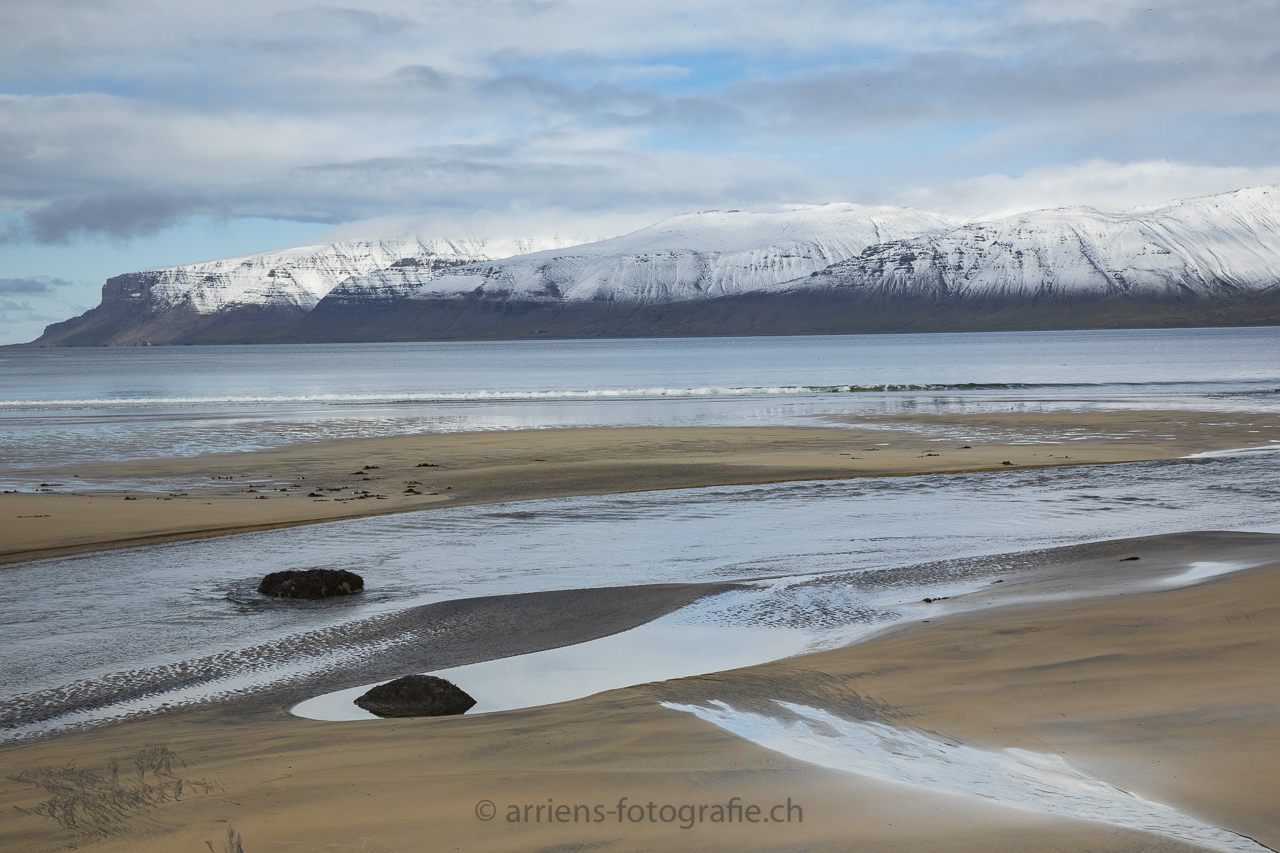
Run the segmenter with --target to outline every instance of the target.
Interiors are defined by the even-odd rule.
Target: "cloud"
[[[39,306],[26,301],[17,301],[0,298],[0,345],[28,341],[38,337],[45,325],[61,321],[84,311],[85,307],[62,304]]]
[[[453,75],[436,69],[429,65],[415,64],[402,66],[396,69],[392,76],[396,81],[406,85],[438,90],[448,87],[455,79]]]
[[[1086,199],[1143,204],[1154,194],[1266,177],[1280,159],[1280,23],[1275,0],[1051,3],[1047,0],[834,0],[593,3],[582,0],[356,0],[327,4],[279,0],[156,3],[152,0],[49,0],[15,5],[0,36],[0,212],[18,217],[0,241],[129,240],[155,234],[191,215],[262,216],[333,223],[395,218],[427,222],[528,210],[626,218],[682,209],[811,201],[913,199],[953,208],[1012,207]]]
[[[283,183],[254,189],[265,202],[275,195],[312,196],[318,219],[325,203],[370,216],[416,209],[421,212],[559,208],[584,212],[629,212],[734,205],[744,200],[804,202],[823,186],[792,165],[748,155],[708,155],[677,151],[645,151],[625,147],[605,134],[593,139],[545,137],[536,141],[508,140],[487,145],[442,146],[399,156],[323,165],[296,170]]]
[[[0,295],[35,294],[45,295],[54,293],[56,289],[76,284],[67,280],[59,278],[46,276],[35,276],[24,278],[0,278]]]
[[[1168,161],[1120,163],[1094,160],[1032,168],[1016,175],[992,173],[959,181],[903,187],[866,187],[858,200],[940,211],[961,217],[994,218],[1037,209],[1081,205],[1111,211],[1163,204],[1173,199],[1226,192],[1247,186],[1280,185],[1280,167],[1211,167]],[[473,208],[412,216],[375,217],[344,223],[317,236],[316,242],[381,239],[408,234],[442,237],[472,236],[496,240],[513,238],[559,239],[567,246],[624,234],[697,207],[691,203],[645,207],[643,197],[632,196],[630,210],[620,203],[588,205],[583,197],[575,205],[532,204]],[[768,211],[786,208],[786,203],[757,202],[747,205],[722,200],[731,193],[725,192],[718,206]],[[818,187],[810,187],[810,199],[841,200],[860,195],[856,189],[842,188],[825,197]],[[759,198],[765,193],[740,187],[739,196]],[[488,198],[491,203],[503,197],[492,193]],[[615,188],[607,183],[602,196]],[[689,171],[697,171],[697,164],[690,163]]]
[[[0,345],[32,340],[38,336],[45,325],[81,313],[94,303],[98,287],[82,281],[72,281],[56,277],[39,275],[19,278],[0,278]]]
[[[1244,187],[1280,184],[1280,165],[1259,168],[1206,166],[1166,161],[1123,163],[1091,160],[1082,163],[1058,164],[1030,169],[1018,175],[990,174],[951,183],[906,189],[896,194],[895,203],[969,216],[999,216],[1041,208],[1080,205],[1115,211],[1141,206],[1158,205],[1176,198],[1223,193]]]
[[[153,235],[196,214],[217,211],[218,206],[200,198],[144,191],[133,191],[80,199],[58,200],[26,213],[24,224],[10,227],[9,241],[19,241],[23,238],[42,244],[61,244],[88,237],[104,237],[115,241]]]
[[[61,300],[53,301],[36,301],[9,299],[0,294],[0,344],[29,340],[38,335],[43,325],[63,320],[72,315],[83,312],[84,308]]]
[[[448,238],[466,237],[489,241],[488,254],[498,256],[493,244],[505,244],[519,239],[553,247],[571,246],[606,239],[637,230],[673,215],[679,210],[605,211],[587,211],[558,207],[525,207],[514,205],[502,210],[479,209],[417,216],[372,218],[340,224],[318,236],[315,242],[387,239],[404,235],[423,235]]]
[[[282,24],[293,29],[301,29],[349,39],[354,35],[381,35],[397,33],[417,26],[412,20],[402,15],[387,14],[358,8],[317,5],[309,7],[280,13],[278,19]]]

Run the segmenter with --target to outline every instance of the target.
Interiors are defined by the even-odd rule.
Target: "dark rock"
[[[427,675],[410,675],[373,688],[355,700],[357,706],[380,717],[409,717],[458,715],[464,713],[476,704],[476,700],[452,683],[444,679]]]
[[[350,595],[363,591],[364,581],[360,575],[345,570],[317,569],[289,570],[270,573],[263,580],[258,588],[258,592],[269,596],[305,599],[311,600],[333,596]]]

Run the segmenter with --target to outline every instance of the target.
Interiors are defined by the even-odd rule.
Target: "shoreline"
[[[429,509],[560,497],[798,481],[1006,471],[1029,468],[1171,460],[1198,453],[1272,446],[1272,436],[1280,438],[1280,416],[1172,411],[1120,411],[951,415],[824,416],[827,426],[747,427],[608,427],[417,435],[297,444],[267,451],[87,464],[41,470],[36,476],[53,485],[43,492],[0,493],[0,516],[12,519],[0,534],[0,565],[85,553]],[[148,484],[149,489],[118,487],[123,482]],[[94,487],[76,490],[76,480]]]
[[[287,712],[299,701],[420,672],[434,672],[570,648],[655,625],[658,620],[727,593],[752,593],[785,576],[765,575],[714,581],[597,586],[452,598],[366,616],[335,626],[323,625],[290,634],[279,642],[268,638],[236,652],[242,666],[288,660],[293,671],[281,677],[262,670],[256,689],[228,689],[221,680],[225,665],[220,656],[184,660],[179,668],[164,664],[35,690],[0,709],[0,728],[18,730],[69,714],[82,719],[68,728],[32,732],[9,744],[54,737],[86,727],[134,723],[152,716],[201,710],[238,719]],[[1206,578],[1280,560],[1280,533],[1202,531],[1112,539],[968,558],[964,575],[931,582],[907,580],[944,569],[951,560],[903,565],[884,578],[879,617],[835,644],[819,630],[788,652],[774,651],[741,669],[767,666],[789,658],[822,653],[803,648],[844,649],[910,628],[920,614],[933,618],[980,614],[1012,606],[1035,607],[1183,588],[1197,579],[1176,580],[1188,559],[1183,552],[1213,548],[1218,559],[1206,564]],[[860,583],[856,576],[836,570],[813,576],[809,583]],[[354,651],[360,668],[339,662]],[[915,595],[932,604],[922,614]],[[680,680],[684,675],[663,675],[661,681]],[[1065,575],[1065,565],[1080,567]]]
[[[1280,644],[1280,535],[1200,532],[1115,540],[1027,555],[1039,568],[999,589],[1008,604],[958,613],[945,603],[927,620],[900,623],[851,645],[715,674],[644,684],[551,705],[462,717],[325,723],[291,717],[283,697],[265,693],[227,704],[195,707],[0,748],[11,773],[0,791],[0,849],[62,850],[68,842],[100,851],[163,851],[219,845],[229,829],[243,836],[245,850],[397,851],[418,849],[426,832],[439,846],[532,852],[553,845],[647,845],[661,850],[696,841],[700,849],[762,850],[835,847],[858,851],[1078,849],[1191,851],[1193,846],[1115,825],[1011,809],[985,801],[819,768],[662,705],[728,701],[736,710],[777,713],[778,699],[986,750],[1019,749],[1061,757],[1097,778],[1274,847],[1280,842],[1280,817],[1271,803],[1280,759],[1280,685],[1266,675]],[[475,803],[614,802],[622,795],[643,802],[716,802],[734,796],[765,805],[790,797],[806,808],[804,826],[788,827],[785,837],[740,824],[685,838],[663,824],[513,826],[476,819]],[[135,755],[148,744],[161,745],[187,764],[177,774],[211,786],[143,808],[112,811],[112,833],[69,832],[38,812],[48,793],[34,782],[73,766],[105,780],[108,757]],[[1202,561],[1226,560],[1253,565],[1186,587],[1019,603],[1019,585],[1052,592],[1064,577],[1087,588],[1091,577],[1154,577]],[[613,627],[647,596],[658,611],[705,591],[672,587],[577,591],[598,596],[604,627]],[[574,623],[578,611],[563,594],[541,606],[554,632]],[[516,598],[478,602],[494,617],[522,622]],[[75,796],[109,795],[106,781]]]
[[[266,666],[284,656],[306,668],[247,693],[220,690],[217,658],[184,661],[179,672],[168,666],[127,672],[128,680],[114,676],[85,680],[29,693],[0,710],[0,728],[21,730],[64,715],[85,715],[84,729],[135,723],[170,711],[160,707],[119,719],[128,705],[151,696],[207,687],[206,697],[174,706],[174,713],[205,712],[240,721],[279,714],[310,693],[344,689],[370,681],[386,681],[408,674],[502,659],[581,644],[632,630],[706,598],[745,587],[736,582],[660,584],[556,590],[450,599],[370,616],[332,630],[328,626],[288,637],[284,647],[269,640],[241,651],[241,656]],[[358,669],[324,663],[347,650],[377,648],[375,656],[361,656]],[[10,745],[53,739],[78,731],[75,727],[32,732]]]

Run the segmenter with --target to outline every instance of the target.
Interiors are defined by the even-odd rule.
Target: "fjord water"
[[[545,341],[77,349],[0,349],[0,463],[11,472],[79,462],[255,449],[308,440],[437,432],[570,426],[817,424],[798,417],[846,413],[1175,407],[1235,411],[1273,410],[1280,399],[1280,328],[1249,328],[909,335]]]

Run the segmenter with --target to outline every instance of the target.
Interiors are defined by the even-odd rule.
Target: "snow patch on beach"
[[[1055,755],[1018,749],[982,750],[874,721],[850,721],[820,709],[784,702],[776,703],[799,718],[790,721],[736,710],[723,702],[714,701],[708,706],[662,703],[664,707],[694,715],[764,747],[796,759],[890,783],[898,783],[955,795],[976,797],[1013,808],[1106,823],[1167,837],[1229,853],[1265,853],[1269,848],[1236,833],[1198,821],[1170,807],[1123,790],[1087,774]]]

